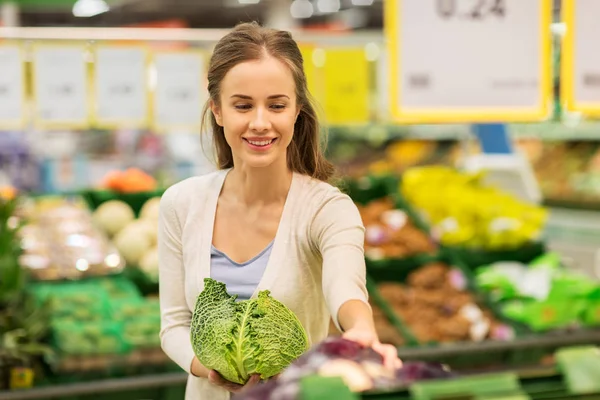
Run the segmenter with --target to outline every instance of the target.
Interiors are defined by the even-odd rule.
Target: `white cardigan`
[[[273,297],[282,302],[295,313],[306,330],[311,345],[327,337],[330,315],[336,316],[341,305],[348,300],[356,299],[368,302],[365,284],[364,241],[364,229],[359,212],[350,198],[331,185],[300,174],[294,174],[267,267],[253,297],[261,290],[269,289]],[[161,317],[161,344],[166,354],[189,374],[194,354],[190,339],[190,323],[197,296],[203,290],[203,279],[210,276],[210,253],[217,202],[228,170],[221,170],[199,177],[189,178],[170,187],[161,199],[158,241]],[[186,389],[186,399],[203,400],[226,400],[230,398],[228,392],[190,374]]]

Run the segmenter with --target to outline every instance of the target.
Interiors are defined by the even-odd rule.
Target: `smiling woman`
[[[288,32],[266,29],[254,24],[241,24],[215,47],[208,74],[210,101],[205,114],[213,134],[219,168],[231,168],[234,164],[234,149],[239,148],[235,142],[244,141],[249,144],[271,140],[278,143],[276,148],[269,143],[267,150],[274,150],[274,154],[261,158],[263,164],[283,157],[289,169],[325,181],[333,176],[334,168],[324,157],[321,150],[319,123],[308,91],[302,56],[296,43]],[[267,137],[263,133],[268,129],[281,130],[278,135]],[[223,123],[228,120],[234,125],[231,130]],[[245,139],[239,129],[246,130]],[[262,150],[256,144],[253,150]],[[240,115],[236,119],[234,112]]]
[[[328,183],[334,171],[322,153],[318,120],[309,98],[300,50],[288,32],[263,28],[254,23],[238,25],[216,45],[209,65],[208,86],[210,98],[205,111],[215,147],[219,171],[204,176],[187,179],[169,188],[161,199],[158,247],[159,256],[162,348],[169,356],[190,374],[185,399],[227,400],[230,394],[257,383],[254,376],[244,386],[226,381],[217,371],[210,371],[200,363],[193,349],[211,345],[212,341],[190,344],[190,326],[194,309],[207,277],[225,284],[227,293],[241,299],[253,299],[264,289],[295,314],[305,330],[310,345],[319,342],[327,336],[330,318],[347,338],[371,347],[382,354],[390,368],[399,364],[395,348],[379,343],[367,298],[364,253],[364,228],[358,210],[350,198]],[[214,332],[202,332],[198,337],[210,337]]]

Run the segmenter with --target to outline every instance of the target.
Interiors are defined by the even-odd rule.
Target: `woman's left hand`
[[[343,338],[354,341],[366,347],[371,347],[383,357],[384,365],[390,369],[397,369],[402,366],[402,362],[398,356],[396,347],[389,344],[383,344],[380,342],[376,332],[370,329],[355,327],[348,330],[342,335]]]

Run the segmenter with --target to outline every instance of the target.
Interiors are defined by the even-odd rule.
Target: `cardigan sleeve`
[[[365,230],[358,209],[349,197],[343,193],[337,192],[332,198],[328,199],[316,214],[311,227],[313,241],[322,255],[322,285],[325,299],[334,323],[338,329],[342,330],[338,321],[338,311],[343,304],[350,300],[360,300],[368,304],[368,296],[366,286],[366,269],[364,255],[364,242]]]
[[[159,292],[161,315],[161,328],[160,332],[161,346],[165,353],[186,372],[190,373],[192,361],[195,355],[191,344],[190,333],[190,326],[192,315],[187,305],[185,297],[185,272],[182,257],[181,225],[175,210],[175,201],[177,193],[177,186],[173,186],[166,191],[161,198],[158,228],[159,285]]]

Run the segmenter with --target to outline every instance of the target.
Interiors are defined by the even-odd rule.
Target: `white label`
[[[147,118],[146,61],[146,54],[144,50],[136,47],[116,48],[103,47],[96,50],[95,73],[95,80],[96,114],[98,123],[113,123],[123,121],[136,124],[142,124]]]
[[[389,11],[395,14],[391,16],[390,47],[392,81],[397,83],[392,90],[393,113],[399,119],[421,118],[420,122],[451,122],[455,120],[469,122],[493,120],[500,111],[504,116],[503,121],[514,119],[540,119],[546,117],[547,99],[550,89],[549,71],[544,70],[550,65],[549,51],[544,46],[549,45],[550,31],[549,21],[551,9],[548,0],[390,0]],[[548,20],[548,26],[543,25]]]
[[[598,50],[598,38],[600,38],[600,1],[596,0],[572,0],[570,6],[574,7],[573,20],[566,28],[572,31],[573,60],[573,69],[574,97],[575,103],[594,103],[600,113],[600,53]]]
[[[8,45],[4,46],[0,46],[0,126],[7,126],[20,125],[24,119],[24,111],[23,106],[24,102],[23,71],[23,63],[21,49],[17,46],[13,46]]]
[[[86,81],[86,67],[84,49],[76,47],[45,46],[37,48],[34,52],[34,82],[37,117],[40,123],[82,124],[86,123],[88,118],[88,97]]]
[[[197,129],[201,126],[202,112],[207,96],[203,83],[204,79],[204,64],[201,54],[195,53],[175,52],[177,53],[159,53],[155,55],[156,82],[155,95],[155,124],[160,127],[185,127]]]

